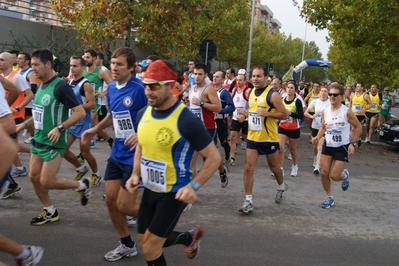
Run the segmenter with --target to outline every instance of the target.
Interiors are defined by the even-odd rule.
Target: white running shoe
[[[110,251],[104,255],[104,259],[107,261],[111,261],[111,262],[119,260],[124,257],[132,257],[137,255],[136,243],[132,248],[126,246],[120,242],[119,241],[120,245],[115,249]]]
[[[298,165],[292,165],[291,172],[291,177],[296,177],[298,173]]]

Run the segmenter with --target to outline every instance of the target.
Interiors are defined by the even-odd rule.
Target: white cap
[[[244,69],[239,69],[238,71],[238,75],[245,75],[246,74],[246,70]]]

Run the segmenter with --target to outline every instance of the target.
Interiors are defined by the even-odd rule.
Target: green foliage
[[[374,83],[378,83],[380,87],[387,86],[394,86],[399,84],[399,77],[395,67],[399,62],[397,55],[399,49],[396,44],[399,40],[399,2],[395,0],[338,0],[334,1],[322,0],[305,0],[300,13],[307,18],[310,23],[321,29],[328,29],[330,38],[332,42],[328,56],[329,60],[333,63],[331,68],[328,73],[332,80],[339,80],[345,82],[349,76],[363,82],[368,86]]]

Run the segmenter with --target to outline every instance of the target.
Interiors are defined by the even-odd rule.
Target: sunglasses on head
[[[338,93],[328,93],[328,97],[329,96],[337,97],[341,95]]]
[[[143,82],[144,87],[146,88],[148,87],[151,91],[155,91],[159,90],[162,86],[168,83],[175,82],[175,80],[166,80],[164,81],[159,81],[155,83],[145,83]]]

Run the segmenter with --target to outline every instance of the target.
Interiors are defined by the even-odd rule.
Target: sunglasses
[[[329,96],[337,97],[341,95],[338,93],[328,93],[328,97]]]
[[[161,81],[154,83],[150,83],[148,84],[143,82],[144,87],[146,88],[148,87],[151,91],[155,91],[159,90],[162,86],[168,83],[172,83],[171,82],[175,83],[175,80],[164,80],[166,81]]]

